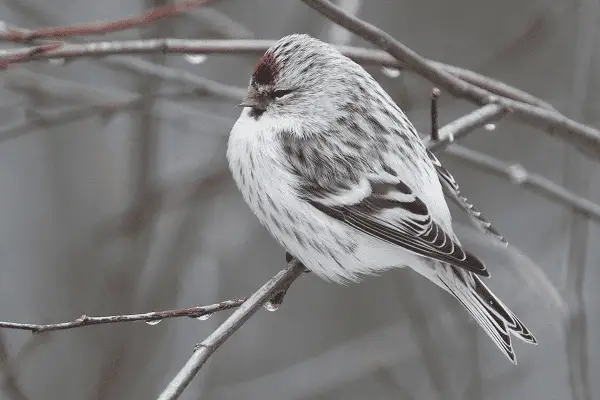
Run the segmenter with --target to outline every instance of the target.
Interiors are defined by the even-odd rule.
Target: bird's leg
[[[440,90],[437,88],[433,88],[432,92],[431,103],[431,141],[438,141],[439,139],[438,111],[438,99],[440,95]]]
[[[273,295],[271,299],[267,302],[265,306],[268,310],[273,311],[277,310],[281,305],[286,294],[293,281],[291,281],[285,285],[277,292]],[[286,251],[286,261],[289,266],[293,262],[298,262],[290,253]],[[305,273],[311,272],[303,265],[302,265],[305,269]]]

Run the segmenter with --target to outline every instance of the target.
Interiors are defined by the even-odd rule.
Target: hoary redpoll
[[[284,248],[318,276],[336,282],[356,281],[362,276],[397,267],[409,266],[457,298],[510,360],[516,362],[511,342],[511,334],[529,343],[537,343],[532,334],[512,312],[479,279],[490,275],[479,259],[463,249],[452,228],[451,216],[444,197],[444,191],[464,205],[465,210],[489,232],[501,238],[479,212],[460,195],[457,183],[431,152],[426,149],[411,122],[378,83],[360,66],[329,45],[306,35],[295,34],[282,38],[266,51],[254,69],[241,115],[231,130],[227,153],[230,169],[245,200],[261,222]]]

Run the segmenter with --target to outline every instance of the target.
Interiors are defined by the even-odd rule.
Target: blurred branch
[[[572,144],[582,152],[596,159],[600,159],[600,131],[594,128],[572,120],[559,113],[544,102],[515,88],[472,72],[427,60],[378,29],[367,24],[369,30],[362,36],[385,48],[401,61],[394,62],[380,52],[364,49],[340,46],[340,50],[355,60],[385,66],[392,66],[409,68],[455,96],[462,97],[481,105],[494,103],[511,110],[516,117],[553,135],[557,135]],[[244,40],[194,40],[172,39],[151,39],[102,42],[95,42],[83,44],[63,44],[60,48],[38,52],[29,48],[4,50],[0,51],[0,57],[6,65],[37,59],[67,59],[76,57],[150,53],[219,54],[260,53],[265,51],[274,41]],[[336,12],[334,21],[340,20],[347,29],[362,33],[364,22],[353,17],[346,20],[344,12],[340,11],[342,18]],[[315,4],[327,4],[328,9],[338,9],[326,2],[316,1]],[[315,1],[303,0],[312,4]]]
[[[294,258],[288,265],[287,269],[281,271],[266,283],[251,296],[247,300],[241,307],[237,310],[207,338],[197,346],[191,357],[158,398],[158,400],[170,400],[177,399],[212,354],[232,335],[262,306],[275,294],[283,288],[287,286],[296,279],[305,271],[305,267]]]
[[[119,40],[78,44],[63,43],[62,48],[47,53],[28,55],[29,48],[5,49],[0,50],[0,59],[13,57],[24,53],[29,57],[12,62],[23,62],[33,60],[64,59],[80,57],[99,57],[122,54],[150,54],[160,52],[180,54],[241,54],[258,55],[263,53],[276,41],[270,40],[194,40],[168,38],[164,39]],[[553,109],[551,105],[532,95],[499,81],[466,69],[434,61],[428,60],[432,64],[465,81],[481,87],[495,94],[544,108]],[[335,46],[345,55],[361,64],[404,69],[410,68],[408,64],[393,57],[385,51],[349,46]]]
[[[105,61],[106,63],[127,69],[133,72],[150,76],[163,80],[169,83],[178,83],[197,90],[200,94],[213,96],[238,102],[246,94],[246,89],[222,83],[208,79],[186,71],[153,63],[140,59],[129,57],[114,57]]]
[[[157,323],[165,319],[186,317],[193,318],[197,318],[209,315],[217,312],[239,307],[247,300],[244,298],[238,298],[206,306],[200,306],[183,309],[160,311],[137,314],[130,314],[110,316],[92,317],[84,315],[73,321],[51,324],[35,324],[12,322],[0,321],[0,328],[20,330],[28,330],[35,334],[44,332],[64,330],[96,325],[140,321],[153,322]]]
[[[0,40],[8,41],[27,42],[40,39],[62,39],[75,36],[97,35],[126,30],[138,27],[152,24],[158,20],[173,16],[191,8],[195,8],[212,2],[215,0],[191,0],[154,8],[141,15],[120,20],[114,21],[46,28],[36,30],[10,29],[0,32]]]
[[[247,27],[223,13],[215,9],[203,7],[192,11],[191,16],[196,18],[202,26],[206,27],[221,37],[231,39],[250,39],[254,37],[254,35]]]
[[[22,62],[31,59],[36,56],[43,54],[61,47],[61,43],[52,43],[48,44],[44,44],[37,46],[33,47],[29,47],[19,52],[14,53],[13,55],[5,59],[0,60],[0,70],[5,69],[9,67],[13,64]]]
[[[301,0],[305,3],[329,19],[386,51],[397,59],[403,61],[412,70],[437,86],[444,89],[456,97],[467,99],[479,105],[495,103],[512,110],[516,116],[521,117],[524,121],[540,128],[551,134],[558,135],[587,155],[600,161],[600,131],[572,120],[554,110],[528,104],[505,97],[500,97],[480,87],[459,78],[423,57],[411,49],[396,40],[390,35],[381,29],[347,13],[327,0]]]
[[[539,175],[528,172],[519,163],[508,163],[494,158],[486,154],[457,145],[451,145],[445,151],[445,153],[473,165],[480,170],[482,169],[494,175],[508,179],[514,184],[527,188],[547,198],[565,206],[571,208],[588,217],[600,223],[600,205],[575,194],[563,187]]]
[[[489,155],[454,144],[449,146],[452,141],[463,137],[500,116],[507,111],[498,105],[491,104],[476,110],[447,124],[439,130],[439,141],[433,141],[429,136],[422,139],[429,149],[437,153],[444,149],[445,153],[493,174],[508,179],[514,184],[527,188],[547,198],[565,206],[571,208],[600,223],[600,205],[599,205],[576,194],[542,176],[528,172],[519,163],[507,163]]]
[[[8,397],[14,400],[27,400],[28,398],[19,385],[17,376],[13,368],[15,365],[9,362],[9,355],[4,336],[0,334],[0,364],[4,376],[2,386],[3,390]]]

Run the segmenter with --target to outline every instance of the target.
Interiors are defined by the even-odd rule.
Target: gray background
[[[97,87],[120,98],[137,93],[147,95],[135,110],[88,113],[85,117],[33,124],[0,140],[0,319],[28,322],[55,322],[90,315],[119,314],[206,304],[251,293],[284,266],[284,254],[250,213],[227,172],[224,151],[229,131],[239,112],[233,102],[199,96],[155,98],[156,91],[190,93],[184,87],[133,73],[96,59],[80,59],[64,65],[46,62],[32,63],[2,73],[0,92],[1,125],[17,124],[38,113],[58,113],[96,103],[95,94],[83,96],[80,91],[48,92],[31,85],[35,76],[42,84],[52,77]],[[222,400],[302,399],[591,399],[600,397],[599,310],[598,225],[577,216],[567,208],[447,156],[441,157],[471,199],[508,239],[542,269],[567,305],[559,308],[537,279],[525,279],[531,267],[515,266],[484,248],[473,250],[490,256],[491,286],[537,335],[539,347],[515,343],[520,365],[512,366],[455,301],[409,270],[395,270],[343,288],[307,275],[294,284],[278,313],[261,311],[219,350],[181,398]],[[504,80],[544,99],[569,116],[599,128],[599,0],[453,0],[340,0],[342,6],[379,26],[426,57],[465,67]],[[154,399],[188,358],[194,344],[209,334],[227,315],[227,311],[202,322],[190,319],[167,320],[156,326],[138,323],[86,328],[37,336],[19,331],[0,331],[1,399]],[[563,142],[528,127],[504,119],[492,133],[481,129],[462,143],[507,161],[513,160],[587,198],[600,203],[599,168]],[[213,6],[244,25],[255,38],[276,39],[288,33],[303,32],[340,44],[367,45],[331,24],[299,1],[228,0]],[[152,1],[2,0],[0,16],[7,23],[29,28],[121,18],[160,4]],[[191,65],[183,55],[138,56],[236,86],[245,86],[258,56],[211,55],[203,64]],[[430,84],[408,72],[393,80],[376,68],[368,68],[405,109],[418,128],[427,132]],[[208,27],[202,10],[142,29],[111,35],[104,38],[168,37],[197,38],[223,37],[217,29]],[[158,186],[181,187],[182,178],[199,187],[197,195],[159,207],[150,193]],[[472,109],[472,105],[442,95],[440,112],[442,124]],[[217,178],[203,184],[204,177],[216,174]]]

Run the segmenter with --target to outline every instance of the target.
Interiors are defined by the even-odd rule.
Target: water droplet
[[[207,57],[206,55],[202,54],[185,54],[184,56],[186,60],[187,61],[192,64],[200,64],[206,61]]]
[[[197,320],[204,321],[208,319],[212,316],[212,313],[209,313],[205,314],[196,318]]]
[[[266,303],[265,303],[264,307],[267,311],[272,312],[277,311],[280,305],[280,304],[273,303],[270,301]]]
[[[496,129],[496,125],[492,123],[489,123],[484,126],[484,129],[488,131],[492,131]]]
[[[521,164],[516,163],[511,165],[510,165],[507,170],[511,181],[516,184],[522,184],[526,181],[527,181],[528,176],[527,172],[523,167]]]
[[[448,135],[447,138],[447,139],[449,143],[453,143],[455,138],[453,133],[452,133]]]
[[[160,319],[156,319],[158,320],[154,320],[146,321],[146,324],[153,326],[158,325],[162,320]]]
[[[53,65],[64,65],[66,62],[65,58],[52,58],[48,60],[49,63]]]
[[[382,73],[387,76],[391,78],[397,78],[399,75],[400,77],[401,72],[400,70],[396,68],[386,67],[382,67]]]

